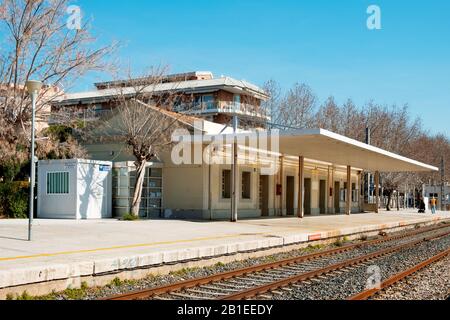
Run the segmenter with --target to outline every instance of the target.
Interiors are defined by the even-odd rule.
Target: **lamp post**
[[[35,180],[36,170],[35,147],[35,116],[36,102],[39,92],[42,87],[42,82],[38,81],[31,80],[26,82],[26,87],[28,92],[31,96],[32,104],[32,115],[31,138],[31,161],[30,184],[29,212],[28,238],[28,242],[32,240],[32,228],[34,212],[34,196]]]

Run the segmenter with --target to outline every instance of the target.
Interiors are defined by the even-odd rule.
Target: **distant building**
[[[444,192],[442,195],[442,186],[440,185],[424,185],[423,188],[423,195],[429,199],[433,198],[433,197],[437,199],[438,201],[437,205],[438,209],[441,209],[443,204],[445,209],[450,211],[450,184],[446,183],[443,188]]]
[[[261,88],[242,80],[238,80],[228,77],[214,78],[211,72],[191,72],[187,73],[170,75],[163,78],[160,84],[150,86],[151,93],[161,95],[170,92],[177,92],[176,101],[171,103],[170,111],[191,115],[202,119],[221,124],[228,124],[234,111],[240,115],[241,125],[245,126],[246,120],[251,122],[252,126],[265,127],[270,118],[265,110],[261,106],[262,102],[270,97]],[[117,102],[115,98],[120,90],[123,95],[135,93],[133,85],[146,85],[145,78],[119,81],[96,83],[96,91],[71,94],[64,95],[53,107],[53,112],[69,107],[72,112],[76,110],[80,119],[89,119],[98,117],[116,107]],[[158,105],[163,109],[168,109],[166,105]],[[147,84],[152,83],[151,78]]]

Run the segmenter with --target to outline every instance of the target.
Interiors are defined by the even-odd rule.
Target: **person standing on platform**
[[[432,197],[430,201],[431,208],[432,214],[436,214],[437,203],[437,199],[434,197]]]

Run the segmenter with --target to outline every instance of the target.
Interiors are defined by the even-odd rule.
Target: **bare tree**
[[[362,111],[358,109],[351,99],[349,99],[342,105],[340,113],[341,124],[339,133],[343,135],[359,141],[364,141],[365,137],[365,132],[364,115]]]
[[[433,136],[423,130],[420,118],[413,119],[410,115],[408,105],[400,106],[384,106],[371,101],[359,108],[349,98],[343,105],[339,106],[332,95],[328,98],[314,114],[315,97],[308,86],[296,84],[286,96],[282,96],[280,87],[275,80],[270,80],[264,85],[266,92],[275,96],[267,103],[268,109],[276,111],[272,121],[281,125],[300,127],[318,127],[332,131],[360,141],[365,141],[365,127],[371,128],[371,142],[374,146],[439,167],[443,155],[446,164],[450,163],[450,142],[447,136],[441,135]],[[383,188],[389,204],[394,191],[398,191],[407,185],[419,191],[424,183],[440,181],[442,177],[437,173],[392,173],[382,173]],[[446,170],[445,180],[450,182],[450,170]]]
[[[339,106],[337,104],[333,96],[330,96],[325,102],[319,109],[315,116],[315,125],[320,128],[328,130],[335,132],[338,132],[341,125],[340,112]]]
[[[270,98],[262,103],[262,107],[267,113],[271,118],[271,123],[276,125],[280,121],[279,117],[280,113],[279,111],[281,99],[281,89],[279,84],[274,79],[270,79],[263,84],[263,89]]]
[[[193,126],[193,118],[171,111],[178,95],[175,84],[171,89],[161,92],[156,88],[163,84],[165,69],[155,67],[148,76],[136,78],[130,77],[127,86],[117,88],[117,92],[113,107],[110,115],[101,121],[101,128],[99,132],[103,140],[106,134],[106,139],[125,144],[135,159],[136,179],[131,208],[131,214],[135,216],[139,215],[143,186],[147,163],[160,157],[161,152],[168,148],[172,143],[172,134],[177,128]],[[92,130],[87,127],[87,131]]]
[[[104,58],[114,50],[115,45],[96,48],[92,45],[95,39],[90,35],[88,21],[81,25],[81,30],[72,30],[67,27],[69,0],[54,0],[50,1],[34,0],[3,0],[0,4],[0,115],[2,122],[0,128],[0,144],[3,154],[8,154],[11,160],[18,156],[15,146],[20,145],[27,149],[29,143],[31,111],[31,103],[23,84],[30,79],[39,79],[46,84],[41,92],[37,102],[37,114],[41,115],[51,102],[64,93],[56,88],[70,88],[74,81],[90,71],[104,71],[107,66],[104,62]]]
[[[287,93],[287,95],[281,100],[279,110],[279,115],[277,119],[277,123],[288,127],[305,128],[309,128],[313,126],[314,112],[317,98],[308,85],[296,83]]]

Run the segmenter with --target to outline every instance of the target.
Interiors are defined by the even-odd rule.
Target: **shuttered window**
[[[69,194],[69,172],[54,172],[52,173],[47,173],[47,194]]]
[[[251,173],[249,172],[243,172],[242,175],[242,199],[247,199],[247,200],[251,199]]]
[[[231,171],[229,170],[223,170],[222,173],[222,198],[225,199],[230,199],[231,197]]]

